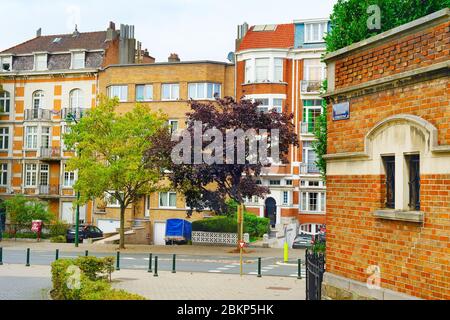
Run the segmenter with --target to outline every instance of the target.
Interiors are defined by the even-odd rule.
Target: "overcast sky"
[[[3,15],[0,19],[0,51],[34,37],[38,28],[42,28],[42,35],[65,33],[72,32],[76,23],[80,32],[106,30],[109,21],[115,21],[118,28],[121,23],[134,25],[136,37],[157,61],[166,61],[170,53],[177,52],[182,60],[197,60],[204,59],[225,61],[228,52],[233,51],[237,25],[247,21],[250,25],[263,24],[289,23],[296,19],[329,17],[336,0],[164,0],[57,0],[0,0]]]

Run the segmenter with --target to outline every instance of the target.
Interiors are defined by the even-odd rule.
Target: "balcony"
[[[61,156],[61,149],[58,147],[49,148],[41,147],[40,152],[40,158],[43,160],[53,160],[55,161],[60,160]]]
[[[52,111],[40,108],[39,108],[37,109],[26,109],[25,112],[25,119],[26,121],[41,120],[51,120],[51,112]]]
[[[319,174],[320,172],[318,167],[313,163],[301,163],[300,166],[300,173],[303,174]]]
[[[60,190],[59,185],[40,185],[39,188],[39,196],[46,197],[58,197],[60,193]]]
[[[320,81],[314,80],[302,80],[301,83],[301,93],[318,94],[319,94],[322,86],[323,80],[318,80]]]
[[[63,119],[67,119],[68,116],[71,115],[77,119],[77,120],[81,118],[89,109],[85,108],[63,108],[61,111],[61,118]]]

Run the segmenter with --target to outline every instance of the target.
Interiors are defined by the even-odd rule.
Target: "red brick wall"
[[[438,130],[438,144],[450,144],[450,82],[448,77],[431,80],[416,84],[380,92],[350,99],[350,119],[342,121],[332,121],[331,107],[328,108],[328,138],[330,142],[328,145],[328,154],[348,152],[359,152],[364,151],[364,137],[375,124],[390,116],[397,114],[410,114],[418,116],[432,123]]]
[[[446,22],[435,27],[420,31],[415,33],[363,51],[336,61],[336,88],[338,89],[368,81],[377,79],[437,63],[448,60],[450,53],[450,23]]]
[[[446,175],[421,175],[421,208],[425,213],[425,221],[423,225],[411,223],[378,219],[373,216],[373,210],[384,207],[384,176],[327,176],[327,182],[327,272],[351,278],[365,283],[368,276],[365,272],[368,265],[378,265],[381,269],[381,287],[426,299],[450,299],[450,174]]]

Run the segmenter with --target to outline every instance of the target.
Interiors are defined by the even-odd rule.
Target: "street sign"
[[[245,245],[245,241],[241,240],[240,242],[239,240],[239,246],[242,250],[243,249]]]
[[[33,220],[32,223],[31,231],[36,232],[40,232],[42,227],[42,221],[40,220]]]

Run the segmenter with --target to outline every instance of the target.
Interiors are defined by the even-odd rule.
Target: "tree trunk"
[[[125,206],[121,204],[120,209],[120,234],[119,249],[125,249],[125,230],[124,232],[125,224]]]

